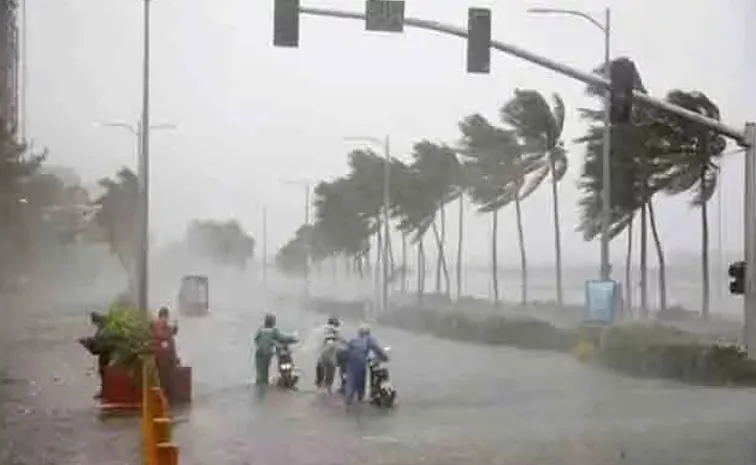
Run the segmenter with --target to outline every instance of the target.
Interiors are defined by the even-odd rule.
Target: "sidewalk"
[[[97,387],[94,359],[76,342],[76,338],[91,332],[85,305],[44,302],[40,299],[24,298],[8,298],[3,295],[0,331],[0,464],[8,465],[121,465],[138,463],[140,442],[138,423],[132,418],[101,420],[92,397]]]

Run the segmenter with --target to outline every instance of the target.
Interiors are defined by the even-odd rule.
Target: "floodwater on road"
[[[210,316],[194,319],[180,318],[179,348],[181,357],[194,368],[194,401],[192,407],[178,414],[176,430],[182,464],[351,464],[468,463],[609,464],[613,463],[654,464],[751,464],[756,456],[756,390],[695,388],[669,382],[626,378],[574,361],[566,355],[460,343],[376,326],[373,332],[382,344],[391,346],[391,373],[399,394],[399,405],[391,412],[382,412],[365,405],[347,411],[340,398],[317,391],[313,386],[314,354],[295,353],[296,361],[304,373],[300,392],[283,392],[272,388],[263,396],[250,384],[254,369],[251,357],[251,339],[266,309],[275,308],[281,329],[306,334],[325,319],[288,302],[257,300],[250,309],[217,300]]]

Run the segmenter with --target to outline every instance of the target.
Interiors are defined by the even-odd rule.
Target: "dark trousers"
[[[266,386],[269,384],[269,374],[270,366],[272,358],[272,354],[267,354],[256,352],[255,355],[256,379],[256,384]]]
[[[106,354],[99,354],[97,357],[98,369],[98,373],[100,381],[100,395],[104,394],[105,388],[105,378],[106,380],[105,373],[106,369],[110,361],[110,357]]]
[[[172,402],[174,398],[173,394],[174,392],[174,377],[176,366],[176,361],[173,359],[165,357],[157,357],[156,362],[160,384],[160,386],[165,396],[167,401]]]
[[[332,387],[337,369],[336,365],[330,363],[326,363],[321,360],[319,360],[316,366],[316,387],[325,387],[330,390]]]
[[[366,369],[364,364],[356,363],[350,363],[347,370],[346,400],[347,404],[352,404],[356,398],[357,402],[362,402],[364,398],[366,389]]]

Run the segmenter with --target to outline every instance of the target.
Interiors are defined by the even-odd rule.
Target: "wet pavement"
[[[180,318],[179,347],[181,358],[194,368],[194,401],[191,407],[176,413],[176,440],[180,446],[182,465],[288,464],[457,464],[461,463],[512,464],[753,464],[756,457],[756,390],[695,388],[668,382],[625,378],[579,363],[565,355],[459,343],[386,328],[374,328],[381,343],[391,346],[391,372],[400,395],[397,409],[386,413],[365,405],[348,411],[338,397],[316,391],[312,386],[314,355],[294,354],[305,375],[300,393],[270,390],[262,397],[252,385],[251,338],[266,308],[276,308],[280,327],[306,333],[323,321],[323,316],[301,310],[294,302],[251,297],[251,288],[234,294],[216,286],[212,314],[203,318]],[[98,420],[90,397],[95,387],[94,362],[72,339],[89,330],[84,306],[69,306],[28,311],[18,318],[6,318],[0,333],[4,355],[0,360],[0,390],[3,394],[0,462],[4,465],[73,464],[138,464],[139,436],[135,419]],[[235,305],[246,295],[251,307]]]
[[[3,300],[0,330],[0,465],[129,465],[139,463],[139,432],[132,418],[115,418],[103,420],[98,416],[92,396],[97,386],[94,361],[74,339],[91,332],[85,305],[77,303],[13,303]]]

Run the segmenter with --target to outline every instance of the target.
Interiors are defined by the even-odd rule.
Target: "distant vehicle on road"
[[[182,278],[178,295],[179,311],[182,315],[197,316],[205,316],[209,311],[209,281],[206,276],[198,275],[187,275]]]

